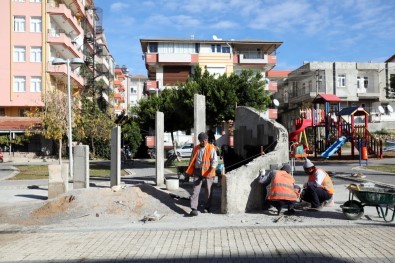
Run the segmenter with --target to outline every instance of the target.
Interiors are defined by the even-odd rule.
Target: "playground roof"
[[[313,101],[313,103],[317,103],[322,104],[326,102],[341,102],[342,100],[340,98],[333,94],[318,94]]]
[[[369,116],[369,114],[368,112],[364,110],[364,108],[357,106],[353,106],[355,107],[350,107],[344,108],[336,114],[339,116],[343,116],[345,115],[352,116]]]

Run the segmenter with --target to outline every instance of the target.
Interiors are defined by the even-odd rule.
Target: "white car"
[[[189,158],[192,154],[194,146],[192,143],[188,143],[181,147],[176,149],[177,156],[181,157],[185,157]],[[174,150],[169,150],[167,156],[168,158],[172,155],[174,154]]]

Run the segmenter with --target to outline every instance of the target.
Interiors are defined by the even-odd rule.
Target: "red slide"
[[[289,141],[297,141],[298,139],[298,135],[306,128],[310,126],[312,126],[312,119],[308,119],[300,118],[296,120],[295,121],[296,130],[290,133],[289,136]]]

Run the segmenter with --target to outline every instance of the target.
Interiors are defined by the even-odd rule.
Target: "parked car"
[[[176,147],[176,152],[177,156],[181,157],[185,157],[189,158],[192,154],[193,149],[195,144],[189,143],[181,147],[177,148]],[[169,150],[167,154],[167,158],[174,154],[174,150]]]

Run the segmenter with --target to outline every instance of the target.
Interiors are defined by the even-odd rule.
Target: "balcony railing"
[[[64,77],[65,78],[64,82],[66,82],[67,74],[67,65],[49,65],[47,69],[48,73],[49,73],[52,75],[60,75]],[[84,82],[83,77],[76,73],[76,71],[71,70],[70,72],[70,76],[78,85],[82,87],[84,84]]]
[[[73,16],[71,10],[67,8],[65,4],[59,4],[52,2],[50,2],[48,8],[48,14],[52,16],[56,16],[60,18],[58,20],[66,21],[67,22],[76,30],[76,34],[78,35],[84,32],[80,24],[77,19]],[[61,21],[58,21],[61,26]]]
[[[72,42],[69,36],[62,30],[57,30],[49,29],[48,32],[48,36],[47,40],[49,44],[54,45],[58,45],[66,47],[66,48],[72,52],[74,56],[81,57],[83,57],[83,53],[79,50],[77,48]]]

